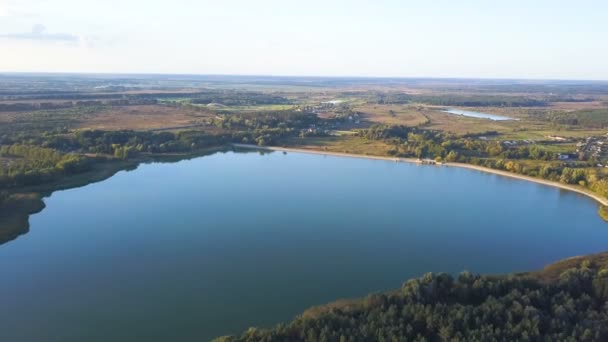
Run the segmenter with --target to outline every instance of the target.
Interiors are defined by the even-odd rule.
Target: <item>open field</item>
[[[404,105],[388,105],[367,104],[354,107],[354,110],[361,113],[364,120],[376,123],[411,126],[418,126],[429,122],[427,115],[430,111],[423,107]]]
[[[551,109],[569,111],[589,109],[597,109],[606,108],[606,102],[604,101],[599,100],[595,101],[573,102],[555,102],[551,103]]]
[[[491,132],[505,133],[514,131],[519,127],[519,123],[515,121],[495,121],[484,119],[480,119],[455,115],[440,112],[439,110],[429,110],[427,116],[430,121],[424,128],[434,130],[443,131],[459,135],[476,134]]]
[[[391,147],[387,144],[381,141],[375,141],[353,136],[344,136],[340,137],[323,137],[301,138],[293,138],[282,141],[281,145],[297,148],[305,149],[318,150],[330,152],[357,154],[374,156],[386,156]]]
[[[249,77],[200,77],[179,77],[157,83],[148,78],[126,79],[118,86],[107,79],[49,78],[35,86],[18,76],[0,82],[0,89],[12,89],[0,101],[0,105],[20,103],[39,105],[46,103],[59,105],[84,99],[88,101],[115,101],[127,99],[126,105],[88,105],[61,109],[0,112],[0,123],[5,124],[3,129],[9,131],[60,129],[141,130],[174,130],[193,129],[217,133],[217,116],[238,114],[261,115],[277,111],[310,110],[323,120],[333,120],[333,130],[352,130],[368,128],[373,124],[401,125],[460,135],[482,135],[489,133],[491,139],[544,141],[550,136],[560,136],[576,140],[604,134],[601,110],[608,110],[608,87],[601,84],[571,87],[567,85],[547,86],[541,83],[486,81],[403,79],[380,80],[370,79],[286,79],[279,82],[273,79]],[[469,106],[437,105],[420,102],[425,99],[430,101],[459,102],[474,101],[482,103],[535,100],[547,104],[532,107],[508,106]],[[519,121],[495,121],[463,117],[439,112],[450,107],[517,118]],[[157,101],[175,104],[170,106],[157,104],[137,104],[138,101]],[[575,117],[574,125],[567,123],[568,115]],[[547,150],[558,151],[555,146],[548,146]],[[230,103],[251,103],[246,105],[236,105]],[[263,101],[287,102],[275,104]],[[354,114],[360,115],[355,119],[349,120]],[[580,112],[592,109],[599,112]],[[568,151],[573,146],[562,146]],[[75,87],[85,90],[76,92]]]
[[[200,126],[216,115],[211,113],[196,111],[188,108],[159,105],[136,105],[134,106],[102,106],[33,111],[13,112],[0,112],[0,124],[4,124],[6,128],[26,129],[30,127],[53,127],[73,129],[127,130],[153,130],[174,127]]]
[[[194,125],[202,123],[204,118],[213,117],[209,114],[205,114],[182,108],[157,105],[145,105],[138,106],[112,107],[79,120],[77,128],[83,128],[107,130],[148,130],[165,128],[170,127]]]

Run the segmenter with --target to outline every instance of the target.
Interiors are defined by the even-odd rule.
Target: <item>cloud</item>
[[[48,33],[45,26],[40,24],[33,26],[31,32],[18,33],[4,34],[0,34],[0,39],[4,38],[5,39],[19,40],[38,41],[56,42],[73,43],[77,43],[81,41],[81,38],[75,35],[67,33]],[[1,6],[0,9],[1,12]]]

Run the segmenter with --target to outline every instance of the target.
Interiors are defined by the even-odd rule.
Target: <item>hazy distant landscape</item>
[[[2,287],[2,298],[22,307],[17,316],[8,304],[0,316],[15,323],[1,334],[8,340],[65,340],[74,335],[89,340],[122,339],[132,335],[149,340],[166,340],[171,329],[181,339],[210,339],[224,334],[223,340],[372,340],[395,337],[411,339],[475,336],[480,339],[501,336],[575,336],[580,340],[601,340],[607,332],[601,307],[607,282],[605,254],[553,266],[552,273],[522,273],[502,278],[456,274],[466,269],[486,273],[525,272],[569,256],[602,252],[605,239],[604,205],[608,203],[608,82],[446,79],[141,75],[7,74],[0,75],[0,227],[2,268],[22,285]],[[48,306],[32,300],[34,287],[18,274],[36,274],[42,265],[66,276],[54,282],[39,273],[36,283],[67,289],[82,295],[59,296],[64,302]],[[291,323],[269,330],[245,329],[252,325],[271,326],[294,318],[297,313],[335,299],[357,297],[398,287],[399,281],[432,271],[440,273],[406,283],[400,290],[310,309]],[[247,291],[234,283],[257,267],[263,279],[253,274],[260,298],[230,302],[213,289],[229,287],[235,297],[246,296]],[[44,313],[52,309],[80,321],[79,328],[64,326],[57,335],[49,333],[57,324]],[[104,252],[86,252],[92,242],[121,256],[121,271],[108,273],[109,284],[95,279],[118,262]],[[477,310],[493,310],[486,296],[491,295],[505,305],[503,318],[483,316]],[[109,318],[108,314],[142,322],[127,329],[113,322],[87,329]],[[417,305],[432,305],[434,323],[418,323]],[[191,316],[196,321],[169,320],[161,311],[168,306]],[[157,278],[163,271],[167,280],[150,288],[129,275]],[[512,290],[538,297],[516,310]],[[570,300],[586,308],[567,315],[555,308]],[[27,333],[17,324],[28,316],[39,327],[36,334]],[[69,261],[70,252],[83,255],[78,259],[99,271],[77,271],[82,266]],[[283,294],[297,286],[303,287],[284,306],[274,293]],[[420,259],[423,249],[442,248],[446,251],[424,260]],[[472,189],[462,207],[457,202],[467,188],[488,190],[475,195]],[[322,153],[336,161],[302,156],[298,151]],[[214,241],[248,260],[222,252],[208,244]],[[119,293],[129,298],[130,313],[120,310]],[[169,294],[186,283],[193,287],[177,298]],[[78,303],[98,302],[99,311],[78,307]],[[507,331],[483,330],[505,323],[512,327]],[[351,155],[385,160],[347,161]],[[110,290],[119,274],[126,286]],[[333,280],[328,275],[334,267],[345,272]],[[49,247],[68,246],[78,239],[83,249]],[[265,199],[256,208],[247,202],[256,197]],[[365,214],[353,222],[344,220],[355,212]],[[286,216],[276,216],[265,210],[273,206]],[[236,211],[238,220],[219,223]],[[145,315],[136,307],[147,308],[159,314]],[[570,325],[573,320],[585,320],[585,325]],[[505,175],[523,180],[494,179]],[[486,249],[500,241],[491,254]],[[517,248],[518,258],[507,255]],[[291,260],[288,265],[269,261]],[[461,239],[452,236],[455,226]]]

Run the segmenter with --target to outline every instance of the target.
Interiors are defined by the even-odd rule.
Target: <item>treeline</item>
[[[20,144],[4,145],[0,146],[0,188],[6,188],[41,184],[49,182],[61,177],[75,174],[90,170],[95,163],[105,162],[110,158],[125,160],[137,157],[141,154],[185,153],[208,147],[224,145],[238,138],[240,143],[244,137],[228,134],[211,135],[196,131],[175,133],[169,132],[156,133],[150,132],[83,130],[75,133],[38,137],[36,145],[26,145]]]
[[[524,162],[500,159],[466,158],[460,158],[458,154],[453,155],[451,151],[445,161],[456,161],[506,171],[523,175],[571,185],[577,185],[588,189],[604,197],[608,197],[608,180],[603,174],[598,172],[594,169],[590,169],[594,164],[592,163],[584,164],[577,167],[570,167],[565,163],[533,165],[528,165]]]
[[[608,312],[605,305],[608,300],[608,268],[604,265],[596,265],[585,259],[579,266],[565,269],[556,280],[549,281],[530,276],[482,276],[464,272],[455,278],[447,274],[427,274],[423,277],[405,282],[399,291],[383,294],[372,294],[365,298],[346,305],[339,304],[320,309],[318,313],[304,314],[289,324],[282,324],[270,330],[251,328],[239,336],[217,338],[215,342],[264,341],[312,341],[316,342],[375,341],[602,341],[608,340]]]
[[[213,120],[213,123],[218,127],[228,131],[232,132],[232,142],[262,145],[269,145],[274,144],[282,139],[300,135],[303,130],[311,129],[317,132],[319,127],[320,128],[330,124],[321,120],[314,114],[289,110],[283,111],[271,111],[264,113],[237,113],[224,115]]]
[[[475,139],[475,136],[458,136],[442,132],[419,129],[414,127],[385,125],[373,125],[369,129],[359,130],[357,135],[374,140],[384,140],[392,146],[389,154],[401,157],[434,158],[438,157],[442,159],[450,158],[450,161],[468,161],[472,158],[481,158],[486,157],[508,159],[528,159],[549,161],[557,159],[557,154],[545,151],[536,145],[508,146],[496,140],[485,140]]]
[[[558,154],[547,151],[536,145],[524,145],[516,146],[508,145],[496,140],[482,140],[469,137],[460,137],[446,133],[401,126],[375,125],[367,129],[359,131],[359,135],[369,139],[386,141],[391,147],[388,153],[393,156],[409,158],[430,158],[439,161],[467,163],[544,179],[559,182],[585,187],[608,197],[608,183],[603,174],[591,169],[597,164],[594,159],[565,162],[558,160]]]
[[[210,93],[195,95],[190,101],[195,104],[202,104],[217,103],[228,106],[241,106],[256,105],[279,104],[289,104],[292,102],[283,97],[266,93],[254,92],[226,92],[222,93]]]
[[[140,93],[106,92],[65,92],[59,91],[55,92],[51,91],[18,92],[4,92],[0,91],[0,97],[4,100],[96,100],[119,99],[147,99],[170,98],[176,98],[193,97],[208,93],[207,91],[203,92],[162,92]]]
[[[554,112],[554,111],[544,114],[546,120],[550,121],[557,124],[580,126],[590,128],[603,128],[608,127],[608,109],[596,109],[592,110],[581,110],[569,112]]]
[[[124,99],[101,100],[76,101],[54,102],[37,102],[0,103],[0,112],[28,111],[43,110],[49,110],[71,108],[79,107],[102,106],[106,105],[113,106],[147,105],[157,104],[158,100],[151,98],[122,98]]]
[[[314,114],[289,110],[283,111],[271,111],[263,113],[236,113],[224,115],[219,119],[215,119],[215,124],[219,127],[226,129],[241,130],[259,129],[280,128],[288,128],[299,129],[311,127],[311,125],[323,124],[323,122]]]
[[[0,141],[0,188],[4,188],[40,184],[55,180],[56,178],[89,170],[93,164],[105,161],[108,157],[124,160],[136,158],[142,154],[189,153],[206,148],[219,146],[231,143],[242,143],[262,145],[274,144],[285,138],[299,135],[302,130],[314,126],[318,120],[315,115],[291,111],[279,111],[262,114],[244,114],[226,115],[216,118],[213,123],[223,129],[218,133],[212,134],[200,131],[158,132],[124,130],[120,131],[82,130],[73,132],[61,130],[56,132],[47,131],[42,134],[2,135]],[[105,158],[86,157],[99,155]]]
[[[92,163],[91,159],[84,156],[70,153],[65,154],[53,149],[33,146],[15,144],[8,146],[5,145],[0,147],[0,187],[5,188],[17,186],[33,185],[51,181],[61,176],[83,172],[89,169]]]
[[[76,132],[74,137],[68,139],[60,138],[49,142],[49,146],[73,149],[77,148],[84,152],[102,154],[112,154],[116,157],[123,159],[134,157],[141,153],[185,153],[195,151],[200,149],[219,146],[230,143],[252,143],[260,145],[267,145],[289,135],[295,134],[293,130],[288,128],[263,128],[248,130],[238,130],[216,134],[211,134],[199,131],[162,132],[158,133],[150,132],[122,131],[107,131],[89,130]]]
[[[546,101],[520,96],[480,95],[469,95],[471,96],[449,94],[443,95],[422,95],[392,94],[377,94],[375,101],[380,104],[394,104],[419,103],[441,106],[487,107],[530,107],[545,106],[548,104]]]
[[[466,96],[446,95],[442,96],[414,96],[413,101],[432,105],[449,106],[483,107],[523,107],[546,106],[546,102],[530,98],[515,96],[516,97],[506,96]]]

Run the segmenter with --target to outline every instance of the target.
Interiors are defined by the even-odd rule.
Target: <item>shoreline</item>
[[[231,150],[228,145],[214,146],[185,153],[153,154],[143,155],[130,160],[105,159],[94,164],[90,170],[80,173],[62,177],[48,183],[8,189],[8,198],[0,203],[0,245],[15,239],[29,231],[29,217],[33,214],[40,212],[45,208],[44,199],[56,192],[78,188],[107,180],[122,171],[128,171],[136,168],[143,164],[158,162],[172,162],[199,157],[218,152]]]
[[[574,192],[585,196],[604,206],[608,206],[608,199],[604,198],[597,194],[575,186],[542,179],[489,168],[470,164],[449,162],[432,166],[441,166],[462,168],[517,179]],[[252,149],[272,151],[285,152],[303,153],[341,157],[380,160],[421,164],[420,159],[412,158],[387,157],[336,152],[332,152],[319,150],[298,148],[292,148],[269,146],[262,146],[246,144],[232,144],[233,147],[247,149]]]

